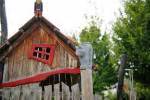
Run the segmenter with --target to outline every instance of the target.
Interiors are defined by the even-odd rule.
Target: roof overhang
[[[38,23],[42,23],[46,25],[49,29],[53,31],[58,38],[59,38],[68,46],[74,51],[75,51],[75,44],[67,37],[61,32],[60,31],[60,30],[45,18],[41,16],[42,17],[34,17],[36,16],[33,17],[25,24],[21,27],[17,33],[7,40],[4,44],[0,46],[0,61],[4,60],[7,55],[8,53],[9,55],[9,51],[10,52],[16,47],[11,45],[16,44],[16,42],[18,42],[24,39],[25,36],[26,38],[27,34],[28,36],[30,32],[28,31],[34,30],[30,27],[33,25],[35,25],[37,27],[39,26]]]

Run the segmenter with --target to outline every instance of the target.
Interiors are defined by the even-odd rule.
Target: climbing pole
[[[0,0],[0,44],[1,46],[4,42],[5,41],[7,40],[8,31],[7,28],[7,21],[5,7],[5,0]]]

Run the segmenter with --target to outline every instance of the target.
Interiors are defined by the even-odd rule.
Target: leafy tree
[[[150,85],[149,87],[145,87],[144,85],[140,83],[136,83],[136,90],[137,96],[137,100],[150,100]]]
[[[98,26],[97,22],[100,22],[95,19],[94,17],[87,26],[83,29],[82,30],[80,36],[80,42],[90,42],[92,44],[94,52],[95,58],[93,61],[96,67],[96,70],[98,70],[94,72],[93,77],[94,92],[98,92],[99,93],[104,90],[106,89],[116,82],[116,76],[115,69],[113,65],[114,64],[113,61],[114,61],[111,53],[111,44],[110,39],[108,34],[101,35],[99,25]]]
[[[107,100],[117,100],[117,95],[116,94],[111,92],[112,91],[108,91],[108,95],[105,97],[109,99]]]
[[[122,53],[126,53],[128,56],[128,62],[127,66],[132,69],[134,70],[134,78],[136,82],[140,82],[139,83],[144,85],[144,87],[149,87],[150,83],[149,73],[150,73],[150,31],[150,0],[126,0],[124,3],[124,12],[121,12],[121,15],[114,24],[113,28],[114,34],[113,39],[115,43],[115,47],[114,50],[117,57],[119,58],[119,57]]]
[[[150,26],[149,28],[150,20],[150,9],[149,11],[149,12],[146,10],[148,6],[150,8],[150,2],[149,4],[147,3],[143,0],[127,0],[125,3],[125,8],[124,15],[121,16],[123,17],[118,18],[118,19],[114,25],[113,29],[115,34],[114,36],[114,40],[116,44],[115,51],[118,55],[125,52],[126,53],[128,54],[128,66],[132,67],[135,71],[134,72],[134,76],[136,80],[140,82],[145,84],[149,84],[150,82],[149,78],[150,66],[150,40],[149,42],[150,38]],[[144,76],[146,77],[143,77]]]

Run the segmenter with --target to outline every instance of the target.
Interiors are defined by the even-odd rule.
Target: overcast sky
[[[121,0],[42,0],[44,8],[43,9],[43,16],[46,18],[61,30],[64,34],[79,33],[82,28],[86,25],[85,15],[89,16],[92,15],[96,15],[100,17],[103,21],[102,22],[102,31],[104,31],[106,29],[110,29],[110,26],[113,22],[118,14],[118,10],[121,6]],[[8,27],[9,37],[11,36],[18,31],[18,29],[22,26],[30,19],[34,16],[34,4],[35,0],[6,0],[6,11],[7,15]]]

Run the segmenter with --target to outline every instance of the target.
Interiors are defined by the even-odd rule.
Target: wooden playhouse
[[[3,81],[0,85],[1,91],[1,95],[3,100],[80,100],[81,91],[80,78],[79,60],[75,53],[75,43],[70,39],[60,32],[60,30],[46,19],[42,15],[42,2],[39,0],[37,0],[35,4],[35,16],[29,20],[26,24],[21,27],[18,32],[6,41],[0,48],[0,65],[3,70],[4,68],[3,75]]]

